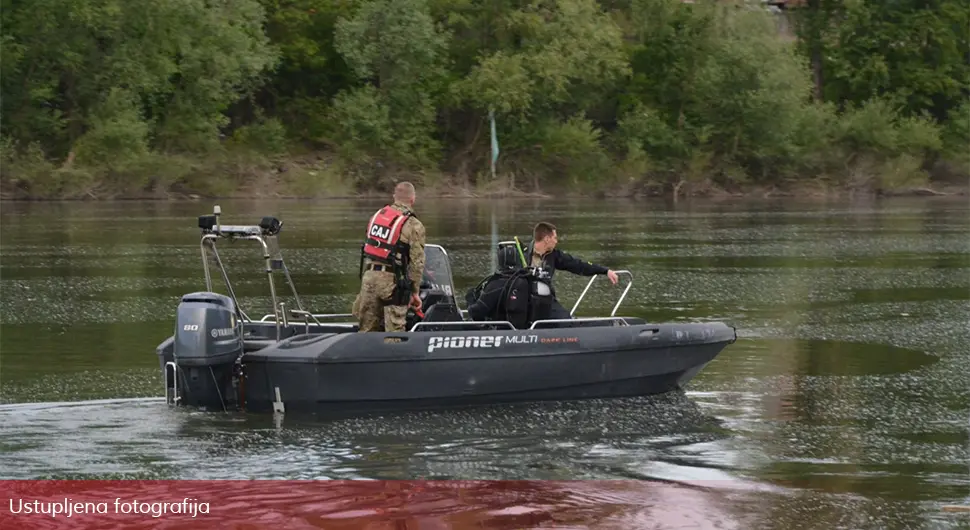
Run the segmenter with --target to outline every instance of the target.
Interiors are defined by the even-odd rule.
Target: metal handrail
[[[339,313],[333,314],[317,313],[312,315],[315,319],[322,318],[346,318],[355,316],[351,313]]]
[[[207,291],[213,291],[206,253],[206,242],[208,241],[212,254],[221,273],[229,295],[234,301],[239,319],[243,321],[248,321],[249,317],[238,303],[238,299],[230,281],[225,266],[222,261],[216,246],[215,241],[219,236],[216,234],[205,234],[200,241],[200,246]],[[259,236],[247,236],[240,239],[259,239]],[[265,242],[263,244],[265,249]]]
[[[168,387],[165,388],[167,400],[167,403],[171,405],[178,405],[180,399],[178,388],[178,366],[176,362],[172,361],[165,362],[165,375],[167,376],[169,367],[172,367],[172,375],[173,391],[170,399],[168,399]]]
[[[312,318],[319,324],[323,324],[317,319],[342,318],[347,318],[355,316],[351,313],[338,313],[334,314],[322,313],[311,313],[307,311],[291,309],[288,311],[292,314],[304,315],[304,316],[308,315]],[[272,314],[266,314],[258,321],[261,322],[266,321],[271,319],[275,316]]]
[[[290,311],[294,316],[301,315],[304,317],[305,331],[306,334],[309,334],[309,330],[310,320],[311,318],[318,326],[322,324],[310,312],[302,310],[295,310],[291,309]]]
[[[624,326],[629,326],[629,323],[622,317],[610,316],[612,317],[596,317],[576,318],[554,319],[549,319],[537,320],[531,325],[529,329],[537,329],[537,324],[550,323],[572,323],[581,322],[604,321],[610,321],[617,322]]]
[[[618,276],[623,275],[629,277],[629,281],[609,316],[614,317],[620,305],[633,285],[633,274],[628,270],[616,270],[615,272]],[[599,275],[593,275],[570,311],[570,315],[574,314],[580,303],[596,279]]]
[[[290,313],[295,316],[302,316],[306,319],[308,324],[309,319],[313,319],[314,322],[319,325],[323,324],[310,312],[303,310],[290,309]]]
[[[310,320],[311,318],[316,326],[322,326],[327,325],[333,327],[338,327],[350,329],[360,324],[341,322],[325,324],[318,319],[318,317],[326,318],[327,317],[352,317],[352,314],[314,314],[307,311],[295,309],[290,309],[289,312],[294,315],[304,317],[305,333],[309,334]],[[274,314],[266,314],[258,322],[264,322],[274,319]]]
[[[422,321],[415,324],[409,331],[413,332],[422,327],[442,326],[447,327],[472,326],[471,327],[479,326],[483,327],[496,325],[503,326],[501,329],[517,330],[509,321],[459,321],[426,322]]]

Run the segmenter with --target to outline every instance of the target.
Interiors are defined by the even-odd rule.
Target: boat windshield
[[[442,292],[447,296],[454,296],[453,278],[449,259],[444,248],[438,245],[426,244],[425,249],[426,262],[421,289],[426,290]]]

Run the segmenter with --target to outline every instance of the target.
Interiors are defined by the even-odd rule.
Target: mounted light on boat
[[[263,230],[266,235],[275,235],[279,233],[281,229],[282,222],[276,218],[271,216],[267,216],[262,218],[258,226]]]
[[[198,225],[200,229],[208,231],[213,229],[216,224],[216,215],[203,215],[198,217]]]

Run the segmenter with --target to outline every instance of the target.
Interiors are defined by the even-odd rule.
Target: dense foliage
[[[809,180],[876,188],[917,184],[942,168],[965,175],[970,158],[970,4],[960,0],[811,0],[777,15],[759,3],[649,0],[34,0],[29,2],[2,1],[2,175],[5,188],[38,197],[174,189],[215,192],[252,182],[309,192],[341,184],[367,190],[394,176],[471,185],[490,183],[489,112],[495,116],[501,151],[497,171],[503,182],[521,188],[667,188],[782,184]]]

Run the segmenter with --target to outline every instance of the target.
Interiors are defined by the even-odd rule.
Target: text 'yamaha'
[[[209,332],[213,338],[233,336],[235,331],[234,328],[214,328]]]

